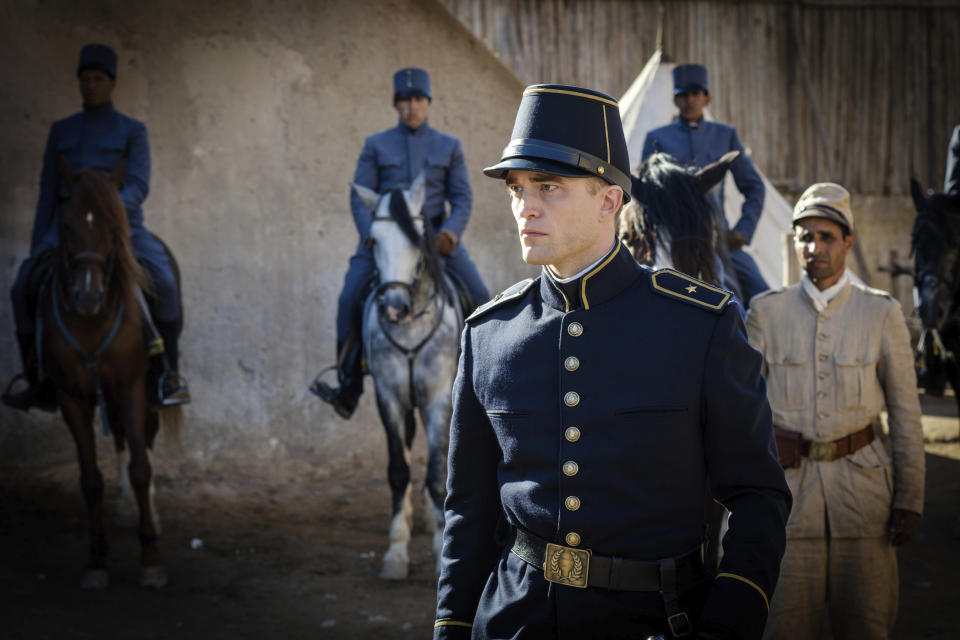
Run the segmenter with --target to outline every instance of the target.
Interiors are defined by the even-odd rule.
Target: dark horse
[[[710,283],[730,289],[740,297],[734,271],[727,259],[724,220],[706,198],[706,192],[721,180],[739,153],[734,150],[717,161],[699,170],[681,166],[669,155],[662,153],[653,154],[640,168],[638,177],[632,177],[632,201],[623,209],[618,224],[618,232],[641,264],[660,267],[667,266]]]
[[[123,180],[123,165],[112,174],[86,170],[74,174],[64,158],[60,169],[71,194],[61,207],[57,258],[49,282],[38,302],[43,331],[41,355],[44,372],[56,388],[57,403],[76,443],[80,467],[82,492],[88,509],[90,533],[90,564],[83,577],[81,587],[94,589],[108,586],[107,558],[108,552],[103,513],[104,481],[97,464],[93,416],[98,407],[104,428],[112,432],[118,457],[118,477],[122,491],[133,492],[139,516],[137,525],[141,546],[141,585],[161,588],[166,582],[166,569],[157,543],[159,524],[153,507],[150,450],[160,425],[157,412],[148,412],[147,388],[148,364],[144,327],[145,319],[137,300],[138,289],[149,291],[148,280],[132,253],[126,213],[117,192]],[[131,453],[127,470],[121,466],[127,444]],[[179,416],[173,415],[169,425],[176,428]]]
[[[925,370],[921,375],[928,394],[942,395],[944,377],[953,388],[960,408],[960,368],[956,359],[960,353],[960,196],[936,193],[927,196],[915,179],[911,181],[911,192],[917,212],[911,238],[911,246],[914,257],[914,280],[919,303],[917,309],[923,329],[917,349],[923,354]]]

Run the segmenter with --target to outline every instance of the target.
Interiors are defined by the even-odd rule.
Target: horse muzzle
[[[412,296],[407,286],[391,286],[382,288],[377,297],[377,303],[380,311],[391,324],[402,324],[412,321]]]
[[[933,275],[926,275],[921,280],[918,287],[918,295],[919,299],[918,312],[923,327],[929,329],[940,329],[945,319],[947,310],[945,300],[946,291],[942,291],[939,279]]]

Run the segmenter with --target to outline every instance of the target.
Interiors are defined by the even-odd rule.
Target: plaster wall
[[[523,85],[436,2],[353,0],[349,2],[246,1],[84,2],[54,0],[0,3],[0,38],[5,44],[0,119],[0,271],[0,379],[6,380],[20,368],[7,292],[28,249],[45,139],[51,123],[80,109],[75,70],[79,47],[92,40],[114,46],[120,58],[115,104],[119,110],[148,124],[154,168],[145,213],[148,227],[169,242],[181,264],[186,315],[181,368],[190,381],[194,402],[185,408],[184,453],[201,464],[223,459],[271,462],[296,459],[313,462],[383,453],[383,439],[369,384],[359,413],[347,423],[306,390],[316,372],[333,361],[336,301],[346,266],[358,240],[348,207],[348,186],[365,136],[397,124],[392,102],[392,72],[404,66],[422,66],[432,73],[434,96],[430,124],[462,139],[475,198],[472,220],[464,240],[494,293],[532,272],[522,261],[502,183],[483,177],[481,168],[496,161],[509,136]],[[4,461],[70,458],[74,452],[59,417],[20,414],[0,406],[0,447]]]

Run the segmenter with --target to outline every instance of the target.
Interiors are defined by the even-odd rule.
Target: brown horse
[[[133,490],[139,515],[137,527],[141,544],[141,585],[159,588],[167,582],[166,572],[157,541],[159,525],[153,506],[150,451],[160,423],[156,412],[148,412],[147,389],[148,363],[144,329],[145,319],[137,300],[137,287],[149,291],[147,278],[132,253],[126,213],[117,191],[123,179],[123,165],[112,174],[86,170],[74,174],[65,159],[61,159],[61,173],[71,193],[61,207],[58,258],[50,283],[38,304],[43,325],[42,362],[46,374],[56,386],[58,405],[76,443],[80,467],[82,490],[90,518],[90,564],[81,581],[82,588],[103,588],[108,585],[107,558],[108,553],[103,510],[104,481],[97,464],[93,416],[98,407],[105,431],[112,431],[118,459],[118,478],[122,489]],[[131,452],[127,470],[121,467],[126,444]]]

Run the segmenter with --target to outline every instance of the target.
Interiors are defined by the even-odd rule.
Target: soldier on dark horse
[[[178,373],[178,339],[182,324],[179,290],[171,256],[163,243],[145,228],[142,204],[149,192],[150,155],[147,131],[144,124],[116,111],[111,100],[116,81],[117,56],[113,49],[101,44],[89,44],[82,48],[77,72],[84,110],[52,125],[45,149],[38,204],[33,227],[29,256],[22,264],[11,292],[18,339],[24,370],[10,382],[2,398],[5,404],[23,410],[34,408],[55,410],[54,390],[50,382],[41,380],[35,321],[36,286],[49,271],[50,259],[59,243],[59,224],[62,202],[70,195],[60,166],[70,166],[74,171],[91,170],[113,172],[122,164],[126,165],[123,181],[119,188],[119,196],[127,213],[131,246],[136,257],[149,275],[154,295],[150,309],[153,321],[145,322],[150,353],[153,357],[156,381],[153,402],[161,407],[189,402],[190,396],[186,382]],[[140,303],[148,319],[145,299],[140,295]]]

